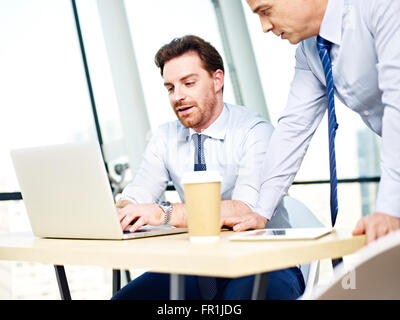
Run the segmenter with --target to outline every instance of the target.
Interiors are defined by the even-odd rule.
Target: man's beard
[[[177,103],[174,105],[175,111],[178,106],[184,105],[189,105],[194,106],[192,112],[188,115],[179,115],[179,112],[176,111],[176,115],[183,126],[190,128],[196,128],[203,125],[207,123],[212,116],[213,111],[216,106],[216,97],[212,95],[205,101],[203,108],[199,107],[197,103],[192,101],[188,103],[180,104],[182,103]]]

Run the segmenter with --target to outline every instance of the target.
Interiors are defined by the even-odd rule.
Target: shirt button
[[[365,116],[367,116],[371,113],[367,110],[366,110],[363,112]]]

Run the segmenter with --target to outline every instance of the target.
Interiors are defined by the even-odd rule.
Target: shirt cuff
[[[235,189],[232,195],[231,200],[235,200],[240,201],[246,204],[253,211],[255,211],[259,195],[259,192],[251,186],[249,185],[240,185],[239,187],[235,188]]]
[[[396,217],[400,218],[400,181],[399,170],[397,169],[390,168],[386,166],[382,166],[381,173],[381,177],[380,182],[378,188],[378,192],[376,201],[375,212],[380,212]]]
[[[275,191],[272,189],[266,189],[261,188],[258,202],[256,207],[254,211],[258,213],[263,216],[269,220],[275,215],[278,210],[278,206],[281,200],[285,194],[282,194],[282,192]]]
[[[137,201],[133,198],[129,196],[122,196],[117,200],[119,201],[126,200],[131,202],[132,203],[137,204]]]
[[[394,193],[378,192],[378,195],[376,203],[375,212],[379,212],[387,214],[395,217],[400,218],[400,195],[398,189],[397,190],[393,190]]]

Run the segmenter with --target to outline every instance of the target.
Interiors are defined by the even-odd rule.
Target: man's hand
[[[244,231],[250,229],[257,229],[264,228],[268,220],[262,216],[252,211],[250,207],[246,204],[239,200],[223,200],[221,203],[221,229],[223,226],[230,227],[235,231]]]
[[[157,204],[135,204],[125,200],[124,200],[117,203],[116,207],[118,208],[117,212],[120,223],[123,230],[127,230],[131,232],[134,232],[141,227],[147,224],[155,226],[164,224],[163,211]]]
[[[221,218],[221,227],[225,226],[232,227],[233,231],[239,232],[244,231],[251,229],[260,229],[265,228],[268,219],[254,212],[247,212],[239,215],[231,216],[226,216]]]
[[[366,234],[366,244],[370,243],[376,239],[400,228],[400,218],[395,217],[384,213],[376,212],[359,220],[354,230],[353,231],[353,235],[357,235]]]

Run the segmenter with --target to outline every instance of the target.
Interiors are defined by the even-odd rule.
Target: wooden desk
[[[222,232],[220,240],[212,244],[195,244],[190,242],[187,234],[181,234],[129,240],[100,240],[48,239],[38,238],[29,233],[12,233],[0,235],[0,260],[27,261],[55,265],[57,270],[57,266],[70,265],[91,265],[121,269],[127,269],[140,268],[155,272],[167,273],[180,276],[171,278],[175,298],[182,298],[182,275],[195,275],[225,277],[237,277],[255,274],[264,274],[269,271],[280,269],[327,258],[336,258],[353,253],[363,246],[365,241],[365,236],[352,236],[350,230],[336,230],[331,234],[316,240],[298,240],[245,242],[231,241],[227,238],[235,232],[230,231]],[[64,277],[63,270],[58,269],[57,276]],[[61,281],[67,279],[59,279],[59,286]]]

